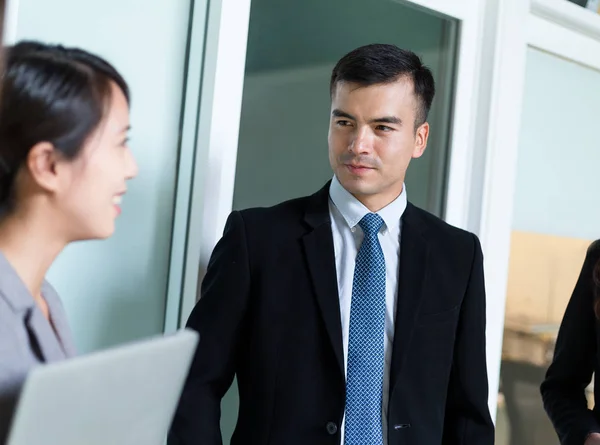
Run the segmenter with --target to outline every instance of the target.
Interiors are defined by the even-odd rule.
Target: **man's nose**
[[[361,127],[356,131],[354,136],[349,147],[349,151],[355,154],[367,153],[371,151],[372,147],[372,137],[370,129],[367,127]]]

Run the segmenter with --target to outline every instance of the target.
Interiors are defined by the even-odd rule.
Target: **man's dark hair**
[[[355,83],[362,86],[368,86],[393,82],[403,77],[411,78],[418,103],[418,107],[416,115],[415,129],[426,122],[435,93],[435,83],[430,69],[425,66],[417,55],[410,51],[401,49],[394,45],[386,44],[370,44],[356,49],[345,55],[336,65],[332,73],[330,85],[330,93],[332,98],[338,83],[343,82]]]

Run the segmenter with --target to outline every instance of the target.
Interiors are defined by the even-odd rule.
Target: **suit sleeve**
[[[221,400],[231,385],[234,377],[249,294],[250,284],[249,258],[243,218],[239,212],[233,212],[228,218],[223,236],[214,249],[201,288],[201,297],[188,319],[187,326],[197,331],[201,337],[169,434],[168,445],[222,445],[222,440],[220,428]]]
[[[486,356],[486,308],[482,251],[478,238],[473,234],[473,254],[469,281],[462,304],[455,346],[454,357],[448,389],[443,441],[443,445],[494,445],[494,427],[488,407],[488,386]]]
[[[587,434],[600,431],[600,426],[592,412],[588,409],[585,394],[585,388],[591,380],[595,358],[597,354],[596,323],[594,312],[594,268],[600,257],[600,244],[597,240],[588,250],[582,269],[563,318],[556,344],[553,361],[541,386],[541,392],[545,409],[556,429],[562,445],[583,445]]]

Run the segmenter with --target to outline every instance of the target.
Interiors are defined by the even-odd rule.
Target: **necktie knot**
[[[359,223],[359,225],[363,231],[365,235],[365,237],[369,237],[376,236],[379,232],[384,222],[380,216],[375,213],[368,213],[363,217]]]

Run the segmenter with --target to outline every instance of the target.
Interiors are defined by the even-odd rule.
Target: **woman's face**
[[[138,168],[136,162],[127,144],[127,138],[130,125],[128,103],[121,89],[113,83],[109,109],[103,121],[89,139],[77,159],[61,163],[60,185],[55,196],[55,203],[60,214],[66,237],[70,241],[107,238],[114,233],[115,221],[121,212],[121,203],[127,188],[127,181],[137,176]]]

